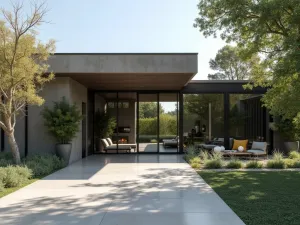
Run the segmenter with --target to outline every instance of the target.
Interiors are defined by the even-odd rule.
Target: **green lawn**
[[[19,187],[9,188],[5,188],[4,191],[0,192],[0,198],[4,197],[4,196],[16,191],[36,181],[40,179],[31,179],[29,180],[21,186]]]
[[[200,175],[218,194],[247,225],[300,225],[300,172],[295,172],[285,171],[283,172],[199,172]]]

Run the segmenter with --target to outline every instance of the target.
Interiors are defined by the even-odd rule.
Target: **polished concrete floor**
[[[183,161],[181,155],[98,155],[89,157],[53,174],[18,191],[0,199],[0,225],[41,225],[45,224],[60,225],[162,225],[240,225],[244,224],[238,217],[219,197],[190,166]]]

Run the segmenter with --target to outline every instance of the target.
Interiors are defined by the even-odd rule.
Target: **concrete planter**
[[[68,164],[69,164],[70,156],[71,154],[72,144],[68,143],[70,144],[56,144],[56,154],[61,158]]]
[[[299,151],[299,141],[294,141],[296,142],[284,142],[284,144],[285,150],[287,154],[292,151]]]

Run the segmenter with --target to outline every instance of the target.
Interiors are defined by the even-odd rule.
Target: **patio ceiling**
[[[87,87],[96,90],[145,90],[180,90],[191,80],[198,70],[198,63],[197,54],[193,53],[63,53],[56,54],[49,59],[50,71],[55,73],[59,77],[63,76],[72,78]]]

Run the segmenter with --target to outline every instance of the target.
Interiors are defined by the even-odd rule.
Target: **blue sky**
[[[84,0],[48,0],[47,3],[49,10],[45,20],[52,22],[44,25],[40,28],[40,40],[47,40],[51,38],[57,40],[57,52],[101,52],[105,53],[128,52],[133,53],[150,52],[197,52],[199,60],[198,66],[198,73],[194,79],[207,79],[207,75],[210,71],[208,63],[209,59],[214,57],[217,51],[226,44],[221,39],[209,38],[204,38],[200,32],[193,26],[193,22],[197,15],[197,8],[198,0]],[[1,1],[0,6],[9,9],[10,5],[9,1]],[[25,6],[30,0],[23,0]]]

